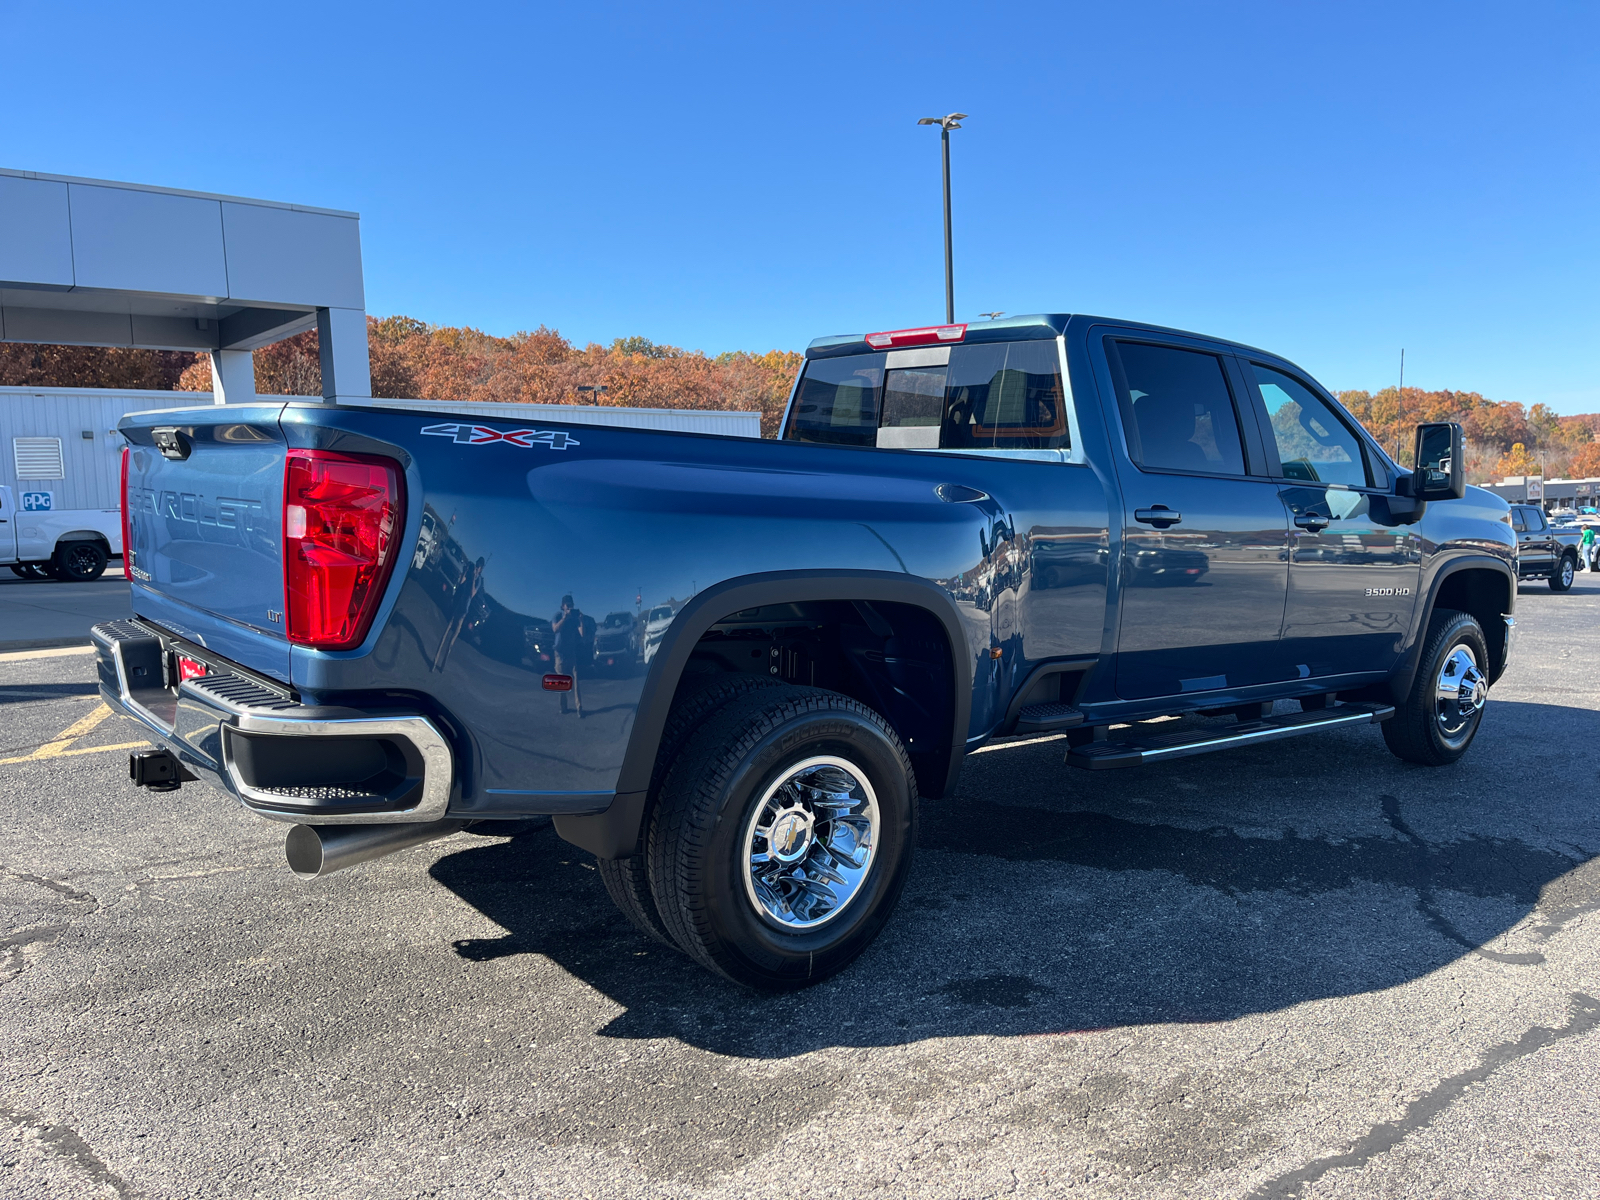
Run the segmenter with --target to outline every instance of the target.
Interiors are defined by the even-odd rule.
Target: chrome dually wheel
[[[1463,643],[1454,646],[1446,656],[1439,672],[1435,689],[1437,719],[1441,734],[1447,743],[1453,742],[1469,731],[1488,699],[1488,680],[1480,669],[1471,647]]]
[[[815,928],[839,916],[858,894],[871,870],[879,838],[878,800],[864,770],[841,757],[817,756],[792,765],[768,788],[748,819],[744,836],[744,882],[747,896],[762,917],[782,929],[796,931]]]
[[[870,944],[889,920],[908,876],[916,839],[917,792],[915,774],[901,738],[882,715],[853,698],[825,690],[784,684],[757,689],[728,700],[693,733],[667,770],[646,839],[646,869],[655,908],[674,943],[700,963],[745,986],[778,991],[810,986],[841,971]]]

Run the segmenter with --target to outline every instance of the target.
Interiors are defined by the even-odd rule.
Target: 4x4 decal
[[[528,448],[537,443],[546,445],[553,450],[561,450],[580,445],[579,441],[564,431],[550,430],[520,429],[502,432],[485,426],[467,423],[443,423],[423,427],[421,432],[426,435],[449,437],[458,445],[484,445],[496,442],[508,442],[519,447]]]

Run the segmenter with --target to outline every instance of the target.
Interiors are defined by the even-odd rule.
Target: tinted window
[[[1518,507],[1513,506],[1511,510],[1511,514],[1513,529],[1519,532],[1525,531],[1526,528],[1522,509]]]
[[[1543,532],[1547,527],[1542,510],[1530,506],[1525,511],[1525,524],[1528,532]]]
[[[957,449],[1048,449],[1071,448],[1057,345],[1054,339],[958,346],[952,349],[948,373],[948,401],[941,446]]]
[[[795,399],[794,410],[786,436],[794,440],[835,444],[868,446],[875,445],[879,419],[879,400],[883,382],[885,354],[877,353],[808,361]]]
[[[937,448],[940,443],[940,428],[945,405],[946,367],[941,365],[888,370],[883,396],[881,422],[875,443],[879,446],[901,448]]]
[[[1295,378],[1267,367],[1252,364],[1275,438],[1284,477],[1309,482],[1338,483],[1359,487],[1370,485],[1360,441],[1328,403]]]
[[[1222,361],[1213,354],[1139,343],[1109,343],[1130,454],[1142,466],[1194,472],[1245,474],[1238,421]]]
[[[924,365],[886,369],[886,354],[877,353],[807,361],[785,437],[792,440],[900,448],[991,449],[1070,449],[1065,393],[1056,341],[1042,340],[955,346],[950,349],[948,365]]]

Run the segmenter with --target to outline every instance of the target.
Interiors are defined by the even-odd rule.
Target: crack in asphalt
[[[111,1170],[75,1129],[66,1125],[48,1123],[33,1113],[0,1105],[0,1116],[20,1130],[37,1132],[39,1142],[47,1150],[74,1163],[95,1182],[110,1187],[123,1200],[128,1200],[134,1193],[128,1182]]]
[[[7,871],[6,874],[17,880],[45,888],[71,901],[93,905],[92,912],[98,909],[98,901],[92,894],[75,889],[65,883],[26,872]]]
[[[1322,1157],[1294,1171],[1276,1177],[1249,1193],[1245,1200],[1293,1200],[1301,1195],[1304,1187],[1335,1170],[1358,1168],[1395,1147],[1414,1131],[1426,1127],[1470,1087],[1484,1081],[1502,1067],[1569,1038],[1581,1036],[1600,1027],[1600,1001],[1582,992],[1569,993],[1570,1014],[1566,1024],[1558,1027],[1533,1026],[1515,1041],[1496,1044],[1484,1052],[1477,1066],[1448,1077],[1408,1104],[1401,1118],[1375,1126],[1344,1153]]]
[[[1509,965],[1536,965],[1547,961],[1541,952],[1512,953],[1488,950],[1459,931],[1440,910],[1433,896],[1432,879],[1433,855],[1431,846],[1402,819],[1398,798],[1385,794],[1380,797],[1386,822],[1409,842],[1415,852],[1416,862],[1416,875],[1413,886],[1417,894],[1416,907],[1433,929],[1448,940],[1485,959]]]
[[[52,942],[71,927],[75,921],[100,911],[101,906],[96,897],[64,883],[31,873],[7,870],[3,873],[11,879],[44,888],[72,903],[88,905],[67,921],[57,924],[34,926],[0,937],[0,988],[19,977],[27,965],[24,951],[31,945]]]

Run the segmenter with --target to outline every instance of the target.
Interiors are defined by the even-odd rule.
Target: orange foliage
[[[82,387],[124,389],[172,390],[193,357],[190,353],[141,349],[0,343],[0,386],[41,387]]]
[[[581,349],[545,326],[504,339],[467,327],[431,326],[407,316],[368,320],[373,395],[382,398],[421,398],[455,402],[486,401],[760,411],[764,436],[773,436],[803,355],[775,350],[765,354],[731,353],[710,357],[636,337],[616,340],[609,348],[593,343]],[[312,395],[320,393],[316,332],[311,331],[255,352],[257,391],[263,394]],[[210,390],[209,360],[198,355],[178,386],[190,390]]]
[[[1571,476],[1575,478],[1591,478],[1600,477],[1600,442],[1590,441],[1579,449],[1572,457],[1570,467]]]
[[[548,327],[500,338],[469,327],[432,326],[404,315],[368,321],[373,396],[461,401],[510,401],[760,411],[763,435],[772,438],[803,356],[791,351],[731,352],[713,357],[636,337],[578,347]],[[1403,463],[1409,462],[1415,424],[1434,421],[1459,421],[1466,435],[1468,477],[1478,483],[1497,473],[1524,473],[1500,469],[1519,442],[1523,455],[1552,474],[1600,474],[1595,438],[1600,437],[1600,414],[1560,417],[1545,405],[1494,402],[1475,392],[1388,389],[1339,393],[1342,403]],[[0,344],[0,384],[91,387],[143,387],[209,391],[212,379],[207,356],[176,352]],[[261,394],[318,395],[321,387],[317,334],[313,329],[255,352],[257,388]]]
[[[1518,476],[1541,475],[1543,470],[1540,460],[1530,453],[1522,442],[1516,442],[1510,451],[1499,459],[1494,469],[1494,474],[1498,476]]]
[[[257,393],[269,395],[320,395],[321,381],[317,332],[312,329],[253,352]],[[191,364],[183,373],[177,384],[177,390],[209,391],[213,388],[209,356],[196,353]]]
[[[1410,462],[1414,425],[1425,422],[1452,421],[1462,424],[1467,446],[1467,473],[1471,482],[1481,482],[1507,474],[1537,473],[1540,462],[1552,478],[1574,471],[1570,458],[1600,432],[1600,413],[1560,418],[1547,405],[1535,404],[1531,410],[1516,402],[1494,402],[1475,392],[1431,391],[1407,387],[1402,397],[1394,387],[1374,393],[1351,391],[1338,393],[1341,401],[1403,465]],[[1534,463],[1527,471],[1505,467],[1519,442],[1523,451],[1514,461]]]

